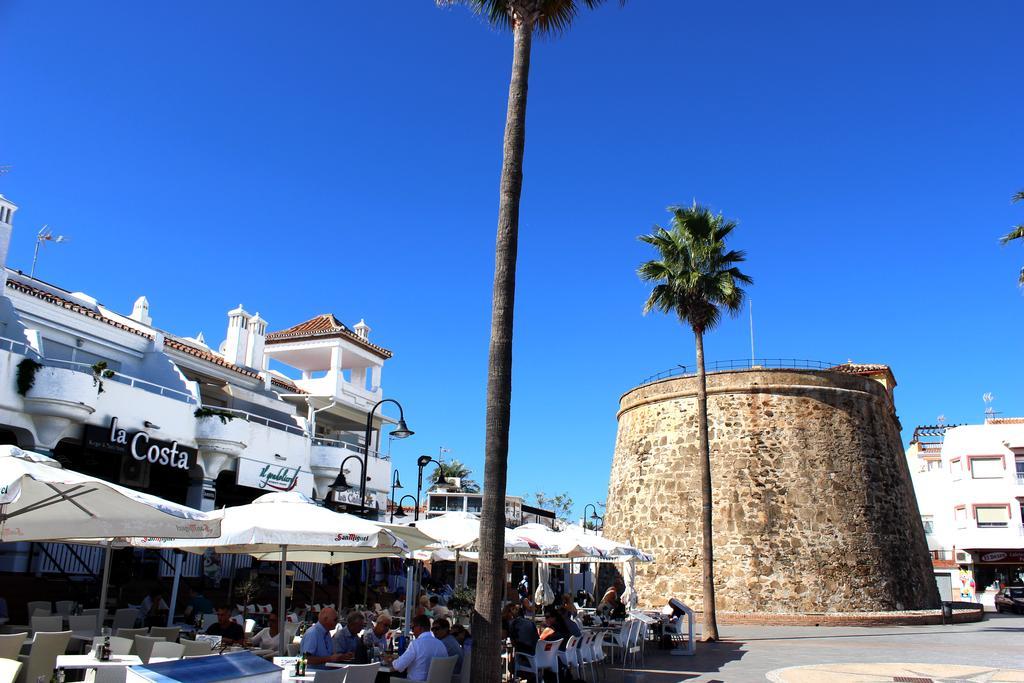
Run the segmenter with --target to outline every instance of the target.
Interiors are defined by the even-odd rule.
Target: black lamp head
[[[408,428],[404,419],[400,419],[396,428],[389,433],[392,438],[403,439],[413,435],[415,433]]]
[[[418,467],[422,468],[426,466],[430,462],[433,460],[429,455],[422,455],[418,458],[417,463]]]
[[[398,506],[397,510],[394,510],[393,517],[398,518],[404,518],[407,516],[402,506]]]
[[[393,480],[393,489],[399,489],[403,488],[399,478],[399,474],[398,470],[395,470]]]
[[[335,481],[331,484],[329,488],[333,490],[339,491],[343,491],[348,490],[352,488],[347,482],[345,477],[344,470],[340,470],[338,475]]]

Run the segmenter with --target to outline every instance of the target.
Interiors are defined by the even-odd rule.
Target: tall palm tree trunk
[[[703,641],[717,641],[719,638],[716,615],[714,575],[712,505],[712,487],[708,419],[706,376],[703,343],[703,331],[694,328],[696,343],[696,357],[698,369],[697,404],[698,414],[701,475],[702,524],[703,586]]]
[[[479,574],[473,623],[474,640],[472,674],[473,682],[501,681],[500,637],[501,621],[500,615],[505,573],[504,546],[505,507],[511,396],[513,321],[519,213],[525,138],[525,125],[532,31],[530,24],[517,20],[514,30],[514,53],[508,101],[501,179],[492,308],[492,320],[486,405],[485,467],[480,534]]]

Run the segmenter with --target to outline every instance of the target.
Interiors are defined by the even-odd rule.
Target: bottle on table
[[[109,637],[105,637],[102,645],[101,646],[99,660],[105,662],[110,660],[111,656],[111,652],[110,641]]]

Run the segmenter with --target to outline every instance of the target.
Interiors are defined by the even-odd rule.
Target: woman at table
[[[251,643],[253,647],[264,649],[278,650],[280,641],[279,615],[275,612],[271,612],[268,617],[268,626],[260,631],[252,637]]]
[[[518,615],[518,606],[515,602],[510,602],[503,607],[501,615],[501,634],[503,639],[507,639],[511,637],[511,625],[512,623]]]
[[[552,606],[545,608],[544,622],[544,626],[540,634],[540,639],[550,641],[561,640],[560,650],[566,650],[567,640],[573,635],[570,628],[558,610]]]

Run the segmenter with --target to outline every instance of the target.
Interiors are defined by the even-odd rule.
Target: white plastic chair
[[[616,652],[621,652],[621,657],[620,664],[624,667],[629,650],[636,622],[636,620],[629,619],[623,622],[618,633],[612,633],[606,634],[607,639],[605,643],[612,649],[612,663],[614,663],[614,659]]]
[[[193,640],[182,638],[180,643],[184,648],[183,656],[186,657],[210,655],[213,652],[209,642]]]
[[[375,683],[380,665],[376,663],[369,663],[371,664],[351,665],[346,666],[341,669],[345,674],[344,683]]]
[[[313,683],[346,683],[346,669],[331,669],[329,670],[316,670]]]
[[[44,676],[48,679],[55,668],[57,655],[64,654],[71,637],[71,631],[37,633],[33,639],[29,655],[20,655],[19,660],[23,666],[19,680],[28,683],[34,683],[40,676]]]
[[[0,658],[0,683],[16,683],[19,672],[22,666],[21,662],[4,658]]]
[[[252,635],[254,631],[256,624],[255,619],[250,618],[246,618],[244,624],[244,633],[247,635]]]
[[[90,637],[97,635],[97,621],[95,615],[70,615],[68,618],[69,628],[75,636]]]
[[[573,676],[577,676],[582,677],[582,662],[579,656],[580,651],[579,649],[581,638],[574,636],[570,636],[566,642],[566,647],[564,651],[560,650],[558,653],[558,657],[561,664],[567,667]]]
[[[517,678],[521,670],[528,673],[533,673],[538,681],[542,680],[542,671],[549,670],[554,672],[556,680],[558,682],[559,662],[558,654],[562,639],[550,641],[539,640],[536,645],[535,654],[531,655],[521,652],[516,653],[514,661],[514,673]]]
[[[70,600],[63,600],[54,602],[55,613],[66,617],[71,615],[74,609],[77,604],[76,601]]]
[[[178,639],[180,631],[180,627],[158,627],[154,626],[149,629],[149,635],[153,637],[158,637],[163,639],[170,643],[175,643]]]
[[[109,639],[109,645],[111,650],[111,654],[116,655],[129,655],[134,645],[134,640],[130,638],[115,636],[111,636]],[[101,638],[101,642],[107,640]]]
[[[607,656],[604,650],[604,638],[602,633],[598,631],[593,631],[591,635],[586,651],[587,663],[596,675],[599,666],[604,666],[607,661]]]
[[[19,655],[22,647],[28,639],[28,632],[20,632],[11,634],[0,634],[0,658],[13,660],[17,661]]]
[[[120,628],[115,630],[115,635],[132,640],[138,635],[148,635],[148,628]]]
[[[134,628],[138,617],[138,612],[136,608],[124,608],[116,610],[112,625],[113,629],[117,630],[122,629]]]
[[[134,639],[135,645],[134,644],[135,654],[141,659],[144,664],[148,663],[154,647],[157,643],[167,643],[163,638],[141,635],[136,635]]]
[[[30,621],[31,629],[34,633],[43,632],[59,632],[63,630],[63,617],[57,615],[55,616],[33,616]]]
[[[432,659],[429,667],[427,680],[424,682],[415,682],[410,680],[410,683],[451,683],[454,673],[454,669],[458,660],[457,654],[449,657],[436,657]]]
[[[217,621],[217,613],[208,613],[202,615],[202,620],[205,629]]]
[[[48,601],[29,601],[26,606],[26,610],[29,617],[33,616],[39,610],[45,610],[45,616],[50,616],[53,612],[52,607],[52,603]]]
[[[154,643],[151,651],[149,661],[152,662],[157,658],[170,659],[180,659],[183,657],[185,648],[182,644],[173,642],[163,641]]]

